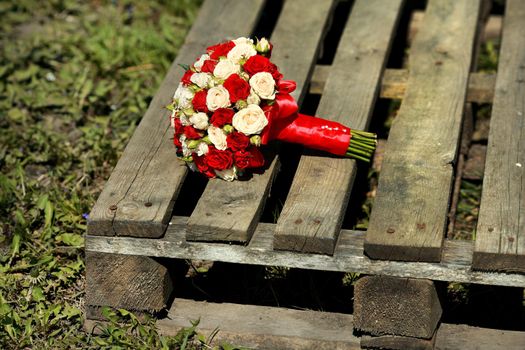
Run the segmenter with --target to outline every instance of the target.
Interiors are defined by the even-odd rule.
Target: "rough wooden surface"
[[[478,222],[473,267],[478,269],[525,272],[525,224],[522,217],[525,213],[525,178],[524,174],[525,164],[525,43],[522,38],[525,30],[525,8],[522,2],[509,0],[506,5],[506,12],[503,27],[503,36],[500,54],[494,101],[491,119],[482,197]]]
[[[435,332],[442,313],[441,305],[433,282],[429,280],[400,278],[385,276],[365,276],[358,280],[354,288],[354,328],[362,332],[374,335],[395,335],[431,339]]]
[[[479,350],[483,349],[498,350],[523,350],[525,342],[525,332],[490,329],[474,327],[463,325],[442,324],[439,329],[436,338],[436,343],[435,350],[448,350],[452,349],[465,350]]]
[[[234,344],[259,349],[359,349],[359,339],[352,334],[352,315],[333,313],[322,313],[314,311],[287,309],[283,308],[225,303],[218,304],[216,303],[198,302],[176,298],[170,310],[166,319],[158,321],[159,331],[163,334],[175,334],[177,329],[189,326],[192,320],[200,319],[198,330],[207,334],[218,328],[220,340],[229,335],[229,339]],[[237,334],[241,336],[232,339],[233,334]],[[245,338],[241,335],[250,335]]]
[[[385,1],[357,0],[353,5],[351,14],[341,38],[335,58],[317,112],[321,117],[337,121],[352,128],[363,129],[367,127],[379,89],[379,84],[403,0]],[[346,210],[349,195],[355,175],[356,169],[355,161],[348,159],[338,159],[326,156],[302,155],[289,193],[277,223],[274,239],[274,249],[332,254]]]
[[[169,112],[164,108],[170,101],[183,73],[178,64],[192,62],[211,44],[222,41],[227,38],[250,34],[257,22],[264,0],[249,0],[240,2],[232,0],[208,0],[203,4],[198,16],[175,60],[110,177],[90,214],[88,228],[89,234],[149,237],[158,237],[162,235],[171,216],[171,210],[187,170],[177,159],[172,142],[172,132],[169,123]]]
[[[157,312],[166,308],[168,299],[173,288],[172,281],[166,268],[150,257],[101,253],[87,251],[86,256],[86,292],[85,303],[89,306],[108,306],[140,311]]]
[[[470,76],[466,98],[466,102],[485,103],[492,103],[496,78],[496,74],[477,72],[472,72]],[[381,83],[380,97],[388,99],[403,99],[406,90],[409,72],[405,69],[385,69]],[[313,73],[309,92],[313,94],[322,94],[327,78],[331,68],[329,65],[316,65]]]
[[[342,230],[338,244],[333,256],[273,250],[273,236],[275,224],[259,224],[248,246],[244,246],[216,243],[186,242],[185,237],[185,223],[188,218],[174,217],[173,223],[168,229],[163,239],[146,239],[136,238],[87,236],[86,241],[86,250],[91,251],[184,259],[199,259],[235,263],[310,269],[316,270],[354,272],[373,275],[380,274],[400,277],[425,278],[434,280],[521,287],[525,287],[525,276],[520,274],[510,274],[475,271],[471,270],[473,242],[445,240],[442,263],[401,262],[374,260],[367,258],[363,253],[363,244],[365,232]]]
[[[435,336],[431,339],[425,339],[409,337],[397,336],[380,336],[376,337],[366,336],[362,336],[360,344],[361,348],[368,349],[379,349],[402,350],[434,350],[435,340]]]
[[[416,261],[439,261],[444,237],[453,172],[452,165],[456,157],[467,85],[480,9],[480,1],[474,0],[457,2],[458,1],[429,1],[426,11],[424,24],[418,33],[411,49],[409,78],[406,93],[398,115],[391,128],[382,166],[382,171],[365,242],[365,251],[371,258],[380,259]]]
[[[263,174],[256,174],[249,181],[237,181],[229,183],[221,180],[210,180],[188,222],[188,239],[204,241],[239,241],[244,242],[250,239],[257,224],[274,177],[278,170],[276,158]],[[285,2],[271,39],[275,48],[272,59],[286,78],[297,82],[297,88],[293,95],[300,104],[305,93],[309,78],[318,55],[320,43],[333,7],[333,1],[303,0]]]

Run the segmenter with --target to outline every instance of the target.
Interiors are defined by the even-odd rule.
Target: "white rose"
[[[247,135],[258,134],[264,129],[268,123],[268,121],[263,111],[259,106],[254,104],[250,104],[245,108],[237,112],[233,117],[232,124],[235,129]]]
[[[207,54],[202,54],[199,59],[194,63],[194,67],[199,73],[201,70],[203,65],[206,60],[210,59],[210,56]]]
[[[191,82],[195,84],[201,88],[207,88],[211,81],[211,75],[208,73],[195,73],[191,75],[190,80]]]
[[[254,92],[262,99],[272,100],[275,99],[275,82],[271,74],[267,72],[260,72],[255,74],[250,78],[249,83]]]
[[[247,44],[253,44],[253,40],[249,38],[244,37],[240,37],[231,41],[234,43],[236,44],[234,45]]]
[[[180,143],[181,141],[182,148],[182,152],[184,157],[187,157],[191,155],[191,151],[188,147],[186,140],[186,136],[185,135],[181,135],[179,139]]]
[[[208,144],[204,142],[200,142],[197,148],[197,154],[198,156],[202,156],[208,153],[209,149]]]
[[[232,181],[236,179],[237,177],[237,172],[235,167],[231,167],[233,168],[222,170],[215,170],[215,174],[219,177],[227,181]]]
[[[227,146],[227,138],[222,129],[214,126],[210,126],[208,129],[208,136],[210,140],[218,150],[226,150]]]
[[[256,50],[262,53],[268,52],[269,51],[271,47],[270,44],[266,38],[262,38],[257,42],[256,46]]]
[[[246,101],[248,104],[252,104],[259,105],[261,101],[261,100],[257,94],[252,89],[251,92]]]
[[[214,69],[213,73],[216,77],[224,80],[228,78],[231,74],[238,73],[240,70],[240,65],[239,65],[228,59],[226,59],[218,62],[218,63]]]
[[[194,94],[190,89],[186,87],[181,83],[179,83],[179,85],[177,89],[174,94],[173,98],[176,102],[178,109],[186,109],[192,107],[191,102],[193,98]]]
[[[230,99],[229,92],[222,86],[217,86],[209,89],[207,94],[206,101],[207,106],[210,111],[214,111],[220,108],[225,108],[230,106]]]
[[[244,43],[242,43],[237,45],[230,50],[227,55],[227,58],[231,60],[236,63],[237,63],[242,59],[248,59],[248,58],[257,54],[257,52],[252,44]]]
[[[205,130],[208,126],[208,117],[205,113],[200,112],[193,114],[189,119],[189,120],[193,126],[197,129],[201,130]]]

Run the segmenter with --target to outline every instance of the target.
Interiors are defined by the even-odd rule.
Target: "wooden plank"
[[[276,224],[259,224],[248,246],[214,243],[187,242],[185,238],[186,218],[174,217],[174,221],[169,227],[164,238],[155,240],[138,238],[86,236],[86,250],[90,251],[182,259],[197,259],[233,263],[296,268],[329,271],[354,272],[373,275],[381,274],[391,276],[413,278],[425,278],[433,280],[520,287],[525,287],[525,275],[510,274],[475,271],[471,270],[473,242],[445,240],[442,263],[403,262],[372,260],[363,254],[363,248],[365,232],[341,230],[339,242],[333,256],[273,250],[273,236]]]
[[[108,306],[133,310],[153,312],[157,312],[165,308],[173,287],[172,281],[166,267],[151,258],[144,256],[135,256],[115,254],[106,254],[98,252],[86,252],[86,294],[85,303],[89,306]]]
[[[156,322],[159,333],[165,336],[175,336],[179,330],[190,326],[189,320],[195,320],[198,314],[202,315],[198,332],[207,336],[212,333],[218,324],[218,332],[211,344],[217,346],[224,342],[238,346],[245,346],[249,348],[266,349],[359,349],[359,338],[351,337],[351,333],[338,334],[337,338],[348,337],[344,344],[333,342],[323,347],[323,342],[319,342],[312,339],[317,333],[316,328],[305,338],[283,335],[279,327],[271,327],[276,321],[278,325],[282,324],[278,315],[287,314],[286,320],[293,321],[283,325],[284,329],[296,334],[294,325],[300,330],[315,324],[315,319],[324,320],[328,319],[333,322],[320,325],[324,330],[329,324],[335,330],[353,329],[353,316],[348,314],[340,314],[317,311],[301,311],[285,309],[281,312],[272,307],[250,305],[250,312],[242,308],[247,305],[221,304],[213,304],[181,299],[176,300],[169,313],[169,318],[162,319]],[[435,350],[477,350],[481,348],[495,350],[522,350],[525,342],[525,331],[516,331],[500,330],[452,324],[441,324],[437,331],[435,342]],[[231,322],[222,323],[220,317],[223,309],[227,315],[233,310],[240,310],[236,316],[244,320],[249,319],[249,322],[235,324],[234,329],[225,326]],[[84,329],[89,332],[93,331],[97,332],[95,326],[97,322],[87,319],[84,324]],[[215,310],[211,314],[203,312],[202,305],[212,305],[206,310]],[[258,314],[265,315],[259,322],[256,318]],[[277,334],[263,334],[274,332]]]
[[[178,65],[182,63],[191,63],[203,52],[208,45],[221,41],[230,36],[235,37],[250,34],[257,22],[265,0],[252,0],[239,2],[234,0],[208,0],[203,4],[198,16],[175,60],[110,177],[91,212],[88,227],[89,234],[147,237],[161,237],[171,216],[173,204],[187,171],[176,158],[172,143],[172,132],[169,122],[169,112],[164,108],[171,100],[173,94],[184,72]]]
[[[367,336],[362,336],[360,344],[362,349],[378,349],[401,350],[435,350],[435,336],[430,339],[424,339],[411,337],[397,336],[392,336],[388,335],[386,336],[379,336],[375,337]]]
[[[478,269],[525,272],[525,224],[522,217],[525,213],[525,178],[524,174],[525,158],[525,128],[524,124],[525,104],[525,44],[522,39],[525,28],[525,9],[521,1],[508,1],[503,28],[503,37],[501,46],[495,95],[491,119],[485,172],[474,254],[473,267]]]
[[[496,78],[496,74],[479,72],[472,72],[470,76],[466,98],[466,102],[485,103],[492,103]],[[403,99],[406,89],[409,73],[407,69],[385,69],[381,83],[380,97],[388,99]],[[316,65],[313,73],[309,92],[313,94],[322,94],[331,66],[327,65]]]
[[[485,349],[498,350],[522,350],[525,343],[525,332],[502,330],[473,327],[464,325],[441,324],[437,334],[435,350],[448,350],[452,349],[471,350]]]
[[[188,222],[188,239],[206,241],[248,241],[251,237],[259,220],[268,193],[274,178],[278,170],[278,160],[276,158],[263,174],[254,174],[253,178],[248,181],[227,182],[220,180],[210,180]],[[300,104],[305,93],[307,84],[317,57],[322,37],[333,7],[333,1],[303,0],[285,2],[271,39],[275,48],[272,59],[286,78],[297,82],[297,88],[293,95]]]
[[[216,303],[198,302],[176,298],[166,318],[157,322],[159,332],[164,335],[175,335],[180,328],[190,326],[190,321],[200,319],[198,332],[208,335],[216,329],[220,329],[213,344],[218,345],[222,342],[227,341],[232,345],[258,349],[359,349],[359,339],[352,334],[352,315],[304,310],[297,310],[273,307],[224,303]]]
[[[384,68],[403,1],[357,0],[353,6],[352,11],[341,39],[317,112],[319,116],[337,121],[352,128],[365,129],[370,119],[375,101],[378,94],[380,78]],[[356,168],[354,160],[312,155],[302,155],[289,193],[278,221],[274,238],[274,249],[332,254],[346,209],[350,190],[355,176]]]
[[[425,279],[411,279],[386,276],[365,276],[358,280],[354,288],[354,328],[359,331],[378,336],[385,335],[392,335],[431,339],[435,332],[442,313],[441,305],[433,282]]]
[[[375,259],[422,261],[440,261],[448,210],[448,204],[453,175],[453,165],[457,152],[468,79],[474,48],[474,43],[481,3],[477,0],[458,1],[430,1],[427,6],[424,25],[420,30],[411,49],[409,79],[404,99],[397,117],[391,128],[382,166],[382,171],[365,241],[365,253]]]

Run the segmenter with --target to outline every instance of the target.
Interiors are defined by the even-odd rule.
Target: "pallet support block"
[[[173,287],[171,278],[166,267],[150,257],[101,253],[87,251],[86,256],[86,302],[89,318],[100,318],[100,314],[97,310],[104,306],[156,313],[166,308]]]
[[[409,337],[397,336],[380,336],[376,337],[366,336],[362,336],[360,342],[360,347],[363,349],[378,349],[401,350],[434,350],[435,341],[436,335],[430,339],[425,339]]]
[[[433,282],[429,280],[380,276],[365,276],[356,283],[354,295],[354,328],[358,331],[376,336],[391,335],[429,339],[433,337],[442,313],[442,308]]]

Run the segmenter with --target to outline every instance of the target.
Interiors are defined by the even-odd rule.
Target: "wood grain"
[[[378,349],[401,350],[435,350],[435,336],[431,339],[424,339],[411,337],[397,336],[388,336],[379,336],[375,337],[367,336],[362,336],[361,339],[360,345],[362,349]]]
[[[524,123],[525,105],[525,44],[522,39],[525,28],[525,9],[521,1],[508,1],[506,7],[495,94],[491,118],[481,204],[476,236],[473,267],[479,269],[488,270],[525,272],[525,224],[523,218],[525,214],[525,127]]]
[[[188,242],[185,240],[186,218],[175,216],[163,239],[153,239],[117,237],[86,236],[86,250],[91,251],[183,259],[196,259],[234,263],[309,269],[329,271],[354,272],[373,275],[379,274],[398,277],[425,278],[434,280],[520,287],[525,287],[525,276],[520,274],[495,273],[471,270],[473,242],[445,240],[442,263],[401,262],[393,261],[372,260],[364,255],[363,248],[365,232],[341,230],[338,244],[333,256],[273,250],[273,236],[276,224],[259,224],[248,246],[217,243]]]
[[[250,340],[240,337],[233,344],[259,349],[355,349],[359,349],[359,339],[352,334],[352,316],[338,313],[321,313],[313,311],[227,303],[216,303],[198,302],[176,298],[168,314],[167,319],[161,320],[157,323],[159,330],[162,334],[174,334],[177,327],[190,325],[190,320],[200,319],[198,330],[207,334],[211,333],[214,329],[219,328],[219,337],[232,333],[250,335],[252,339],[257,336],[261,337],[255,342],[245,342]]]
[[[480,10],[479,0],[460,1],[429,1],[426,11],[424,24],[418,33],[411,49],[409,79],[404,99],[390,132],[382,166],[382,170],[365,242],[365,251],[371,258],[378,259],[417,261],[439,261],[444,237],[453,173],[453,166],[457,152],[468,80],[474,49],[474,43]]]
[[[363,129],[367,127],[379,89],[380,78],[384,68],[403,1],[399,0],[386,2],[382,1],[359,0],[354,3],[351,14],[343,33],[317,112],[320,117],[337,121],[352,128]],[[312,155],[302,155],[289,193],[277,223],[274,239],[274,249],[332,254],[345,213],[350,191],[355,176],[356,168],[354,160]]]
[[[263,174],[255,174],[251,179],[244,181],[227,182],[220,180],[210,180],[188,222],[188,239],[204,241],[238,241],[245,242],[250,239],[258,222],[264,206],[265,201],[274,178],[278,170],[278,160],[276,157]],[[297,82],[297,88],[292,95],[300,104],[305,93],[309,78],[318,55],[319,48],[333,7],[333,1],[303,0],[285,2],[271,39],[275,49],[272,58],[286,78]]]
[[[472,72],[469,79],[466,102],[485,103],[492,103],[496,78],[496,74],[479,72]],[[385,69],[381,82],[380,97],[388,99],[403,99],[407,86],[409,71],[406,69]],[[329,65],[316,65],[312,77],[309,92],[313,94],[322,94],[324,89],[325,84],[331,68]]]
[[[90,214],[88,228],[89,234],[146,237],[159,237],[163,235],[171,214],[174,201],[179,191],[187,170],[177,159],[172,142],[172,133],[169,123],[169,112],[164,108],[170,101],[184,71],[177,65],[192,62],[211,44],[233,37],[250,34],[257,22],[264,0],[250,0],[239,2],[232,0],[208,0],[202,6],[198,16],[175,60],[110,177]]]
[[[144,256],[138,256],[100,253],[96,252],[86,252],[86,293],[85,304],[91,306],[108,306],[140,311],[157,312],[165,308],[173,287],[167,268],[151,258]]]
[[[359,279],[355,285],[354,294],[354,327],[358,330],[373,335],[395,335],[429,339],[433,337],[442,313],[441,305],[433,282],[429,280],[400,278],[387,276],[366,276]]]

